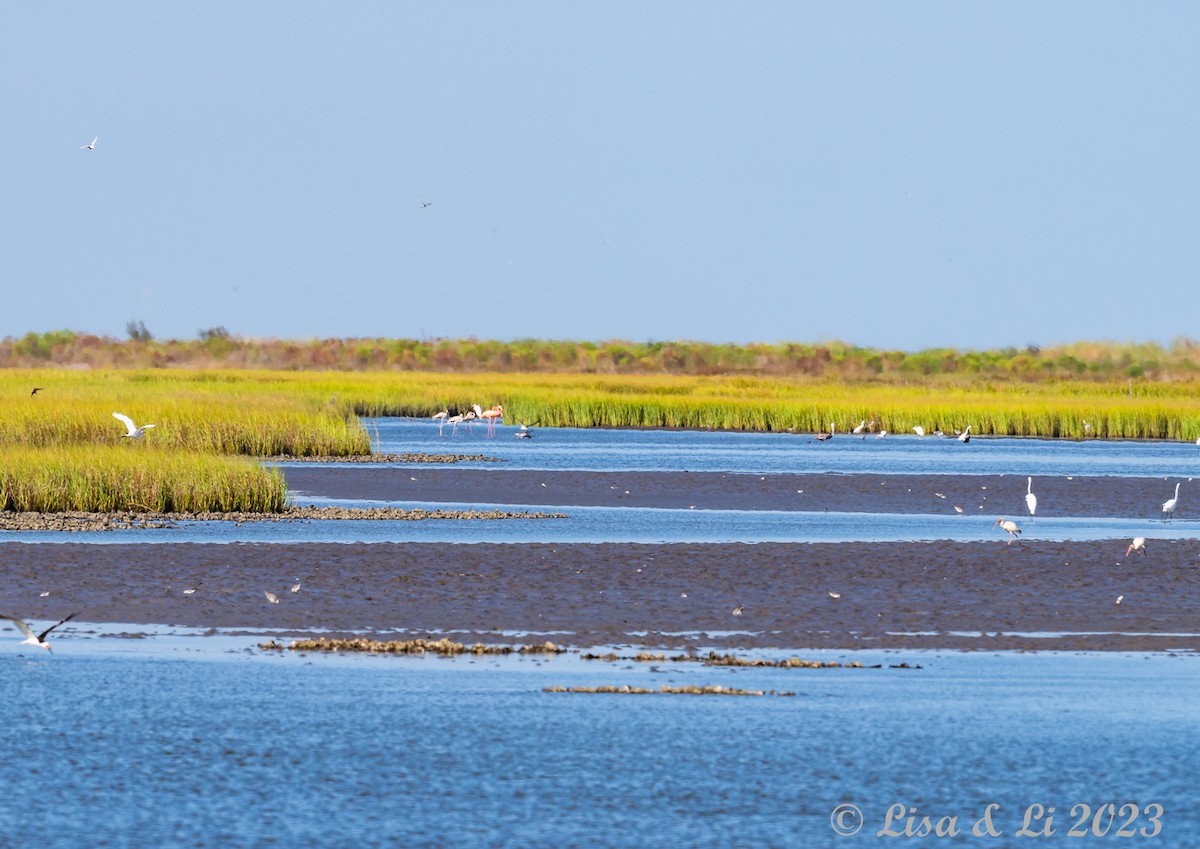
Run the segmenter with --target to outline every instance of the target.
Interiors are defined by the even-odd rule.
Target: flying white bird
[[[1019,535],[1022,531],[1013,521],[1004,519],[1002,516],[995,522],[993,527],[999,526],[1003,530],[1009,533],[1010,537],[1008,544],[1009,546],[1014,539],[1019,539]]]
[[[912,429],[915,434],[919,437],[925,437],[925,431],[922,426],[914,426]]]
[[[1173,514],[1177,506],[1180,487],[1180,483],[1177,483],[1174,497],[1166,501],[1162,505],[1162,511],[1166,517],[1166,521],[1169,521],[1173,516]]]
[[[127,432],[122,437],[138,439],[143,437],[146,429],[155,427],[155,424],[147,424],[140,426],[136,426],[133,420],[127,416],[118,412],[113,412],[112,415],[126,426]]]
[[[95,147],[98,140],[98,135],[88,144],[80,147],[80,149],[84,149],[93,150]]]
[[[1128,557],[1131,553],[1135,551],[1144,556],[1146,539],[1143,537],[1138,537],[1133,539],[1128,548],[1125,556]]]
[[[1027,492],[1025,499],[1029,512],[1032,517],[1035,514],[1037,506],[1037,498],[1035,494],[1033,494],[1031,489],[1032,483],[1032,478],[1028,476],[1028,483]]]
[[[77,616],[79,612],[74,612],[43,631],[36,635],[27,623],[15,617],[0,614],[0,619],[6,619],[14,623],[25,637],[21,643],[40,647],[50,651],[51,647],[45,637],[59,626]]]
[[[966,429],[958,436],[958,441],[965,443],[969,442],[970,437],[969,432],[971,428],[971,425],[968,425]]]

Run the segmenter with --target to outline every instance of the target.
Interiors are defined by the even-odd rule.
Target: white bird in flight
[[[1037,498],[1035,494],[1033,494],[1031,489],[1032,483],[1032,478],[1028,476],[1028,485],[1027,492],[1025,499],[1029,512],[1032,517],[1035,514],[1037,506]]]
[[[91,150],[95,149],[96,144],[98,140],[98,135],[88,144],[80,147],[80,149],[86,149]]]
[[[146,429],[155,427],[154,423],[136,426],[133,420],[124,414],[117,412],[113,412],[112,415],[126,426],[127,432],[122,437],[138,439],[142,438]]]
[[[54,629],[78,615],[78,612],[74,612],[43,631],[36,635],[27,623],[15,617],[0,614],[0,619],[6,619],[14,623],[25,637],[21,643],[40,647],[50,651],[51,647],[46,638]]]

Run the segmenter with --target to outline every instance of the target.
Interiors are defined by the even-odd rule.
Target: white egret
[[[923,437],[926,435],[925,430],[922,426],[914,426],[912,429],[915,434],[919,437]]]
[[[122,437],[138,439],[142,438],[146,429],[155,428],[155,424],[148,424],[136,426],[133,420],[124,414],[117,412],[113,412],[112,415],[126,426],[127,432]]]
[[[1037,498],[1035,494],[1033,494],[1031,489],[1032,483],[1032,478],[1028,476],[1028,483],[1027,492],[1025,499],[1030,515],[1032,516],[1036,513],[1037,503]]]
[[[1162,511],[1167,519],[1164,520],[1168,521],[1172,518],[1177,506],[1180,487],[1181,483],[1177,483],[1174,497],[1166,501],[1162,505]]]
[[[969,442],[970,437],[969,432],[971,428],[971,425],[968,425],[966,429],[958,436],[958,441],[965,443]]]

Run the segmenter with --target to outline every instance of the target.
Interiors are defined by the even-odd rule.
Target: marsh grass
[[[3,452],[4,465],[0,472],[0,510],[23,512],[103,512],[126,511],[149,512],[278,512],[287,506],[287,490],[282,474],[247,458],[228,457],[159,447],[143,443],[134,445],[106,446],[6,447]]]

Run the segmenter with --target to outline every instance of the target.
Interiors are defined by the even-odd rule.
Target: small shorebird
[[[958,440],[963,443],[969,442],[970,438],[969,432],[972,426],[968,425],[964,431],[958,436]]]
[[[1162,505],[1162,511],[1165,516],[1165,521],[1170,521],[1177,507],[1179,492],[1181,484],[1177,483],[1174,497],[1165,501]]]
[[[1125,557],[1128,557],[1131,553],[1136,552],[1144,556],[1146,540],[1144,537],[1135,537],[1127,549]]]
[[[526,424],[522,422],[519,429],[515,434],[516,438],[521,438],[528,439],[533,437],[533,433]]]
[[[268,591],[264,591],[264,595],[269,603],[274,604],[278,604],[279,600],[276,595]]]
[[[27,623],[15,617],[0,614],[0,619],[6,619],[12,622],[25,637],[21,643],[40,647],[50,651],[51,647],[46,638],[50,633],[64,623],[77,616],[79,612],[74,612],[43,631],[36,635]]]
[[[98,142],[98,135],[89,144],[79,147],[82,149],[94,150],[97,142]]]
[[[999,526],[1003,530],[1009,533],[1010,537],[1008,543],[1010,546],[1013,539],[1019,539],[1020,529],[1015,522],[1000,517],[996,522],[993,527]]]
[[[122,436],[125,438],[130,438],[139,439],[143,437],[145,430],[156,427],[154,424],[148,424],[136,426],[133,420],[124,414],[117,412],[113,412],[112,415],[126,426],[127,433]]]

